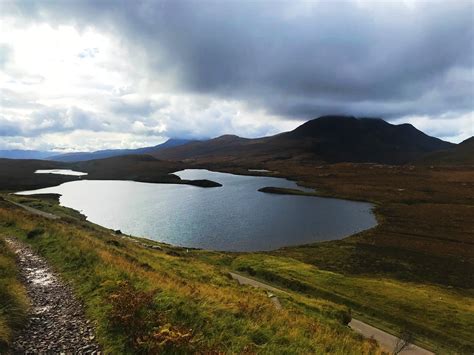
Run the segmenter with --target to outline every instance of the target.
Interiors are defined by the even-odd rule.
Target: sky
[[[169,1],[125,0],[16,1],[0,0],[0,149],[30,149],[64,151],[84,151],[111,148],[133,148],[158,144],[169,138],[208,138],[226,134],[235,134],[245,137],[260,137],[293,129],[305,121],[327,114],[341,114],[362,117],[380,117],[392,123],[409,123],[428,134],[453,142],[459,142],[474,135],[474,2],[470,0],[428,1],[322,0],[318,1],[278,0],[249,1],[173,0]]]

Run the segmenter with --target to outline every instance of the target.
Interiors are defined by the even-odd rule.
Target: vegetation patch
[[[276,257],[260,254],[247,254],[236,258],[233,263],[234,268],[241,271],[251,270],[255,277],[288,290],[296,291],[318,299],[323,298],[349,307],[360,318],[392,332],[410,331],[415,337],[415,341],[443,353],[450,352],[471,352],[474,348],[470,331],[474,326],[474,308],[473,295],[431,285],[422,285],[385,278],[375,279],[367,277],[342,275],[338,273],[325,271],[290,258]]]
[[[15,260],[14,254],[10,252],[3,237],[0,235],[0,353],[5,352],[8,348],[16,331],[20,329],[25,324],[28,307],[28,300],[26,295],[26,291],[18,279],[19,275]]]

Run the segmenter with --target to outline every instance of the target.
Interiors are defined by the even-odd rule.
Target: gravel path
[[[373,338],[378,342],[382,349],[393,353],[399,342],[398,338],[386,332],[361,321],[353,318],[349,324],[351,329],[367,338]],[[239,274],[229,272],[230,276],[241,284],[254,286],[255,287],[265,289],[272,292],[279,292],[287,294],[287,292],[269,285]],[[408,355],[435,355],[432,352],[413,344],[407,344],[406,348],[399,352],[399,354]],[[278,303],[277,309],[281,309],[281,305]],[[275,297],[274,297],[277,301],[279,300]]]
[[[16,254],[21,277],[26,287],[32,305],[30,317],[24,329],[18,334],[13,343],[13,352],[24,354],[52,353],[77,354],[100,354],[99,347],[95,340],[94,330],[89,321],[85,318],[83,308],[74,296],[70,288],[60,280],[45,261],[24,244],[13,238],[6,238],[6,242]]]
[[[7,201],[19,207],[24,209],[29,212],[34,214],[39,215],[48,219],[53,219],[51,220],[60,219],[60,217],[50,213],[42,211],[38,209],[19,203],[7,199],[4,201]]]
[[[376,340],[382,348],[387,350],[393,353],[400,346],[396,346],[399,344],[400,340],[396,337],[388,333],[381,330],[361,321],[356,319],[352,319],[349,325],[353,330],[361,334],[367,338],[372,338]],[[432,352],[413,344],[408,344],[398,353],[404,355],[435,355]]]

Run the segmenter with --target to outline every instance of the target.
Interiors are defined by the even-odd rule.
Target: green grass
[[[28,303],[25,290],[18,279],[18,271],[16,267],[14,254],[8,249],[4,240],[0,236],[0,353],[3,353],[8,347],[16,330],[23,326],[25,321],[28,307]],[[0,221],[4,223],[5,221]]]
[[[474,345],[472,338],[472,329],[474,329],[474,303],[473,293],[466,291],[462,292],[452,289],[417,283],[405,282],[388,278],[378,278],[349,275],[326,271],[290,258],[269,256],[264,254],[247,254],[234,259],[232,266],[255,277],[284,288],[317,298],[322,298],[346,305],[360,318],[383,329],[396,333],[403,330],[407,330],[414,334],[419,343],[442,352],[472,352]]]
[[[149,242],[160,246],[161,250],[150,249],[129,239],[114,235],[110,231],[73,218],[62,220],[47,220],[10,206],[5,202],[0,204],[0,235],[12,235],[29,244],[50,262],[71,285],[80,299],[84,301],[87,314],[96,326],[99,340],[107,353],[162,352],[166,353],[213,352],[240,353],[314,353],[318,354],[381,353],[372,342],[364,339],[348,329],[343,323],[347,316],[347,308],[329,301],[296,294],[281,297],[285,310],[277,311],[264,291],[248,287],[241,287],[228,276],[227,268],[233,258],[225,254],[185,249]],[[28,233],[36,229],[41,229],[45,232],[28,238]]]
[[[59,202],[60,194],[37,194],[33,196],[25,195],[18,195],[10,194],[3,197],[6,199],[18,203],[53,214],[63,217],[70,217],[81,220],[85,220],[87,218],[79,212],[75,210],[59,206]]]

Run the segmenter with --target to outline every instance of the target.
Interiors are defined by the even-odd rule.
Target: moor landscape
[[[447,1],[223,1],[5,1],[0,2],[0,290],[0,354],[474,354],[474,2],[461,0]]]

